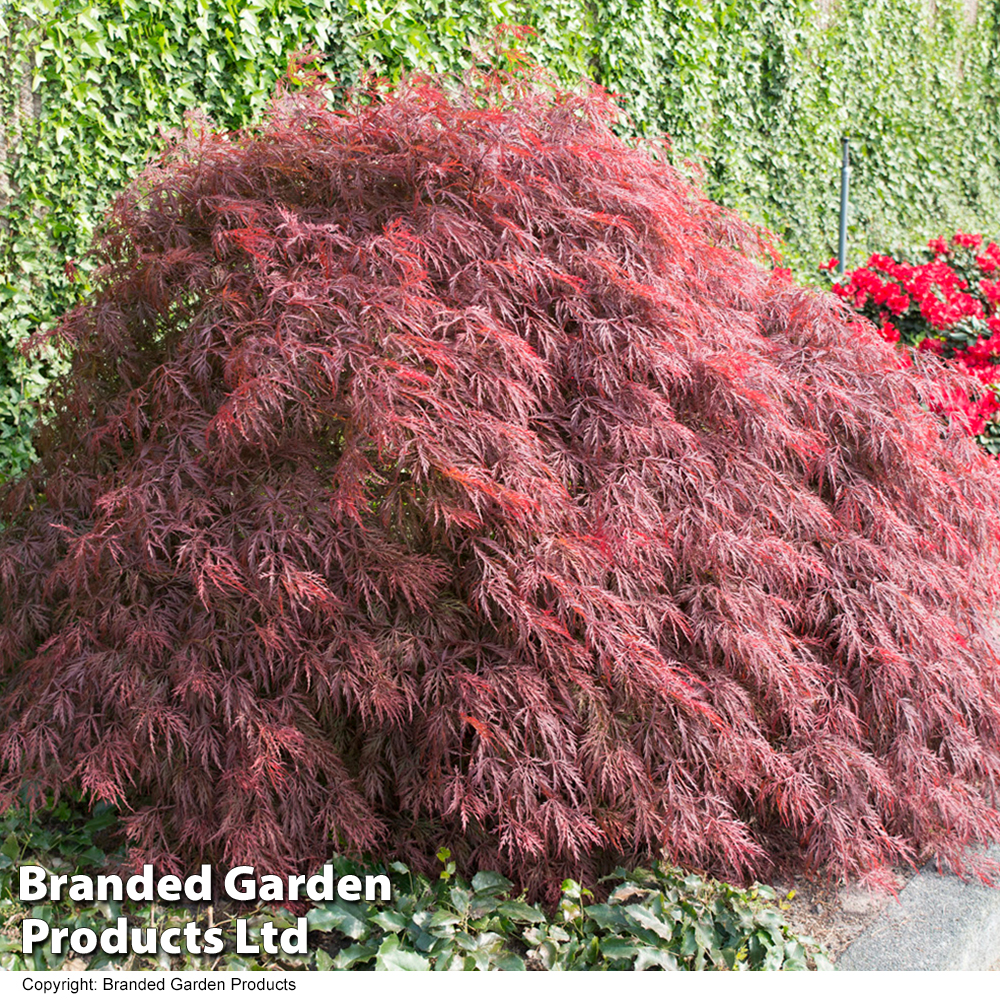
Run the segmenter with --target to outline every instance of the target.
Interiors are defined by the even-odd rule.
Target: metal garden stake
[[[840,201],[838,264],[839,275],[843,276],[846,262],[847,223],[849,182],[850,167],[849,162],[849,139],[845,135],[842,140],[841,196]]]

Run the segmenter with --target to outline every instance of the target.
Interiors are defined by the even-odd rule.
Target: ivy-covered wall
[[[370,67],[395,75],[409,67],[456,69],[498,23],[530,24],[538,31],[527,50],[571,85],[586,75],[619,94],[638,131],[670,133],[676,160],[696,159],[712,196],[773,229],[786,241],[788,261],[803,275],[834,253],[841,133],[852,135],[854,157],[851,244],[855,259],[871,249],[905,249],[951,227],[1000,231],[1000,120],[998,116],[1000,0],[486,0],[21,0],[0,0],[0,434],[0,477],[29,458],[24,401],[36,394],[47,372],[21,362],[13,346],[37,325],[48,323],[88,286],[85,260],[74,284],[63,270],[67,259],[81,256],[105,205],[157,145],[161,128],[178,124],[188,108],[203,107],[222,126],[236,126],[260,111],[290,52],[309,47],[323,52],[327,69],[349,85]]]
[[[679,156],[704,156],[707,189],[716,199],[769,226],[785,239],[790,263],[804,274],[835,252],[839,201],[840,135],[852,137],[852,260],[875,249],[908,248],[953,226],[997,230],[1000,226],[999,3],[980,0],[826,0],[820,3],[734,0],[730,2],[607,0],[599,10],[601,83],[625,95],[641,127],[670,133]]]

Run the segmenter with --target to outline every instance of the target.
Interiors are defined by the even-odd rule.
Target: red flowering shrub
[[[1000,668],[986,631],[994,594],[1000,481],[981,452],[920,408],[935,384],[872,334],[855,335],[835,299],[820,297],[758,267],[759,237],[612,131],[610,103],[484,81],[451,96],[418,81],[335,114],[310,96],[284,97],[259,129],[230,136],[193,131],[118,200],[99,249],[105,264],[96,293],[62,322],[61,337],[75,346],[71,372],[55,386],[36,468],[4,492],[0,544],[0,752],[7,797],[76,787],[119,804],[144,860],[181,867],[201,858],[289,871],[341,849],[381,851],[424,867],[447,844],[464,867],[499,868],[532,884],[658,853],[727,875],[762,874],[774,863],[857,872],[932,850],[959,857],[965,843],[1000,835]]]
[[[866,266],[847,273],[843,282],[833,283],[832,290],[877,324],[882,335],[888,342],[900,342],[941,356],[979,380],[980,386],[971,392],[948,388],[933,404],[941,412],[959,416],[967,428],[992,455],[1000,454],[1000,371],[996,371],[1000,358],[1000,247],[991,241],[983,250],[981,235],[956,233],[950,244],[941,237],[928,241],[928,260],[916,266],[885,255],[872,255]],[[833,260],[819,269],[832,271],[837,262]]]

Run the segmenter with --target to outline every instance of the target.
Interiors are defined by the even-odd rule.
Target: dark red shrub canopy
[[[466,865],[501,869],[534,884],[662,851],[682,863],[733,876],[764,875],[774,863],[855,873],[1000,834],[992,797],[1000,769],[1000,672],[986,633],[994,589],[1000,485],[989,460],[925,409],[934,358],[905,370],[872,330],[858,337],[837,305],[759,267],[760,239],[650,156],[615,137],[610,103],[486,80],[448,96],[425,80],[331,113],[316,96],[283,96],[259,130],[226,137],[195,127],[117,203],[99,250],[106,264],[98,291],[64,320],[60,335],[75,346],[72,372],[56,386],[38,468],[6,492],[0,541],[3,789],[38,796],[70,787],[119,802],[142,859],[183,868],[199,859],[287,872],[322,860],[333,848],[376,851],[424,866],[444,844]]]

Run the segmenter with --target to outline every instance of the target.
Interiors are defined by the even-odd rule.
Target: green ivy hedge
[[[0,0],[0,274],[0,478],[30,460],[28,404],[50,373],[45,365],[25,365],[13,348],[31,329],[47,324],[88,287],[85,258],[74,283],[64,270],[65,260],[82,256],[105,206],[188,108],[203,107],[220,126],[235,127],[260,112],[291,51],[309,47],[325,53],[325,68],[348,85],[373,68],[394,77],[411,67],[451,70],[467,65],[471,50],[501,22],[532,25],[538,34],[524,46],[568,84],[588,76],[620,94],[637,132],[671,134],[676,161],[696,160],[710,195],[771,228],[786,240],[788,261],[802,274],[832,254],[836,230],[839,136],[849,131],[854,143],[852,242],[860,256],[875,248],[907,249],[946,227],[995,230],[1000,207],[1000,120],[997,115],[999,0],[699,0],[492,0],[103,0]]]

